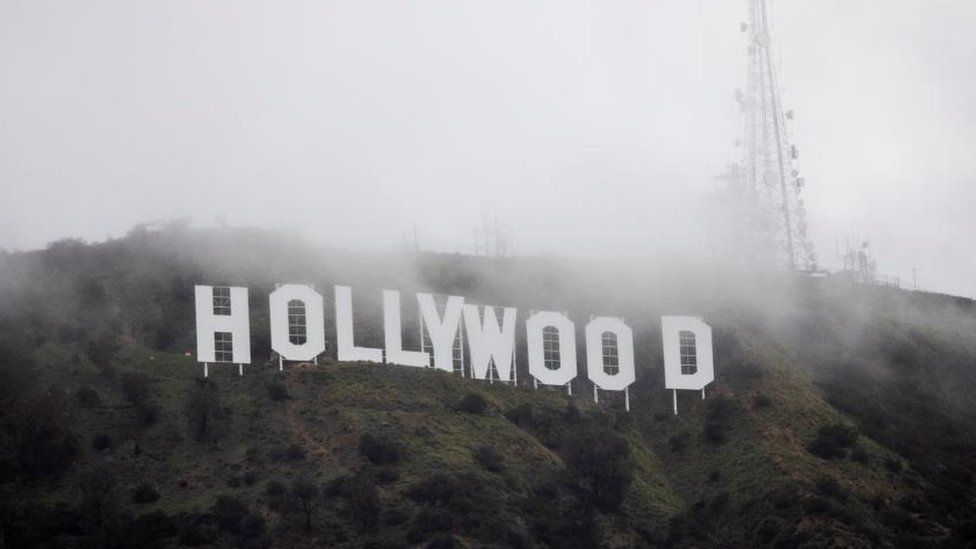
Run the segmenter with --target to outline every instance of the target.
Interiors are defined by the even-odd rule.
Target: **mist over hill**
[[[976,540],[976,431],[976,304],[970,299],[856,284],[844,276],[813,278],[776,272],[753,273],[718,265],[635,259],[595,260],[549,257],[492,258],[410,252],[364,252],[318,248],[290,234],[246,229],[192,230],[176,224],[160,229],[136,228],[123,238],[94,244],[66,240],[38,251],[0,254],[0,547],[388,547],[419,546],[620,547],[967,546]],[[382,347],[380,289],[464,295],[471,302],[519,307],[520,322],[533,310],[565,311],[580,330],[591,315],[623,316],[635,332],[637,382],[631,388],[631,413],[624,412],[622,397],[604,392],[594,404],[581,347],[572,397],[557,389],[533,390],[526,370],[524,328],[517,330],[518,386],[491,384],[441,372],[390,365],[336,363],[331,288],[335,283],[354,287],[357,344]],[[215,365],[206,381],[195,359],[193,284],[248,286],[253,360],[241,378],[232,366]],[[270,354],[267,293],[284,282],[312,283],[326,298],[326,358],[315,365],[288,364],[282,374]],[[717,375],[704,400],[696,393],[679,393],[680,414],[674,417],[663,382],[660,315],[698,315],[713,327]],[[416,304],[405,299],[404,345],[417,348]]]

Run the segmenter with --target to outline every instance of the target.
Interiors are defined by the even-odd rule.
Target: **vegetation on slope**
[[[42,251],[0,257],[0,547],[339,546],[522,546],[526,547],[737,546],[965,546],[976,534],[973,503],[976,319],[971,301],[855,286],[844,280],[736,279],[713,272],[690,276],[634,265],[621,270],[568,262],[322,252],[260,232],[198,232],[177,228],[160,231],[137,230],[123,239],[95,245],[61,241]],[[564,391],[487,384],[436,371],[371,364],[290,364],[280,373],[269,355],[266,294],[279,281],[356,285],[358,339],[378,345],[382,337],[378,303],[368,293],[382,287],[461,294],[483,303],[625,316],[637,335],[638,383],[631,389],[632,414],[610,393],[595,405],[582,375],[569,398]],[[207,381],[192,357],[193,325],[192,287],[196,283],[237,283],[251,287],[254,362],[240,378],[233,367],[216,367]],[[718,378],[705,395],[679,393],[680,416],[671,413],[671,396],[662,385],[658,316],[670,312],[695,312],[714,326]]]

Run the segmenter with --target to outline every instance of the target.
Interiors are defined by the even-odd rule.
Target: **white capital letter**
[[[458,334],[464,299],[463,297],[449,296],[445,305],[443,319],[440,319],[433,296],[425,293],[418,293],[417,297],[423,325],[426,329],[432,343],[435,368],[453,373],[454,354],[454,344]]]
[[[714,380],[714,372],[711,328],[699,318],[687,316],[661,316],[665,379],[665,388],[672,389],[701,390]]]
[[[325,350],[323,297],[308,285],[285,284],[278,287],[269,295],[271,337],[272,349],[286,360],[301,361],[312,360]]]
[[[488,379],[492,361],[501,381],[510,381],[515,367],[514,359],[516,308],[504,308],[502,327],[499,326],[494,307],[490,306],[483,307],[484,313],[484,323],[480,318],[478,305],[463,305],[463,314],[470,352],[471,374],[474,379]]]
[[[242,364],[251,364],[249,318],[248,289],[244,287],[211,286],[195,285],[195,294],[197,353],[198,361],[207,363],[224,362]]]
[[[528,319],[526,323],[529,367],[530,374],[541,383],[548,385],[565,385],[576,377],[577,371],[575,336],[575,324],[563,314],[555,312],[537,312]],[[558,334],[558,346],[556,350],[559,356],[559,365],[551,370],[546,364],[544,334],[545,328],[554,328]]]
[[[339,361],[365,361],[378,363],[383,361],[383,353],[381,349],[354,346],[352,294],[350,287],[336,285],[335,290],[336,323],[337,339],[337,357]]]
[[[586,327],[587,371],[589,379],[599,388],[605,390],[623,390],[635,381],[635,366],[632,330],[620,318],[598,317],[590,321]],[[618,368],[616,374],[611,374],[606,371],[606,366],[615,362]]]
[[[400,302],[399,291],[383,290],[384,327],[385,335],[386,362],[391,363],[417,367],[425,367],[429,365],[430,357],[428,353],[420,351],[407,351],[402,349],[402,332],[400,310]]]

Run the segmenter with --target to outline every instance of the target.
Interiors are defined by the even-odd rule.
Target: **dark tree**
[[[22,409],[8,418],[12,424],[10,428],[14,435],[18,466],[29,477],[40,477],[54,475],[64,470],[72,463],[79,452],[79,446],[76,436],[68,427],[70,420],[64,396],[58,391],[49,391],[26,403]]]
[[[141,484],[133,491],[132,498],[133,503],[140,504],[152,503],[158,501],[160,497],[159,492],[152,486],[146,483]]]
[[[479,393],[472,392],[466,394],[459,402],[457,405],[457,409],[464,412],[474,414],[483,414],[488,410],[489,404],[486,398]]]
[[[88,341],[86,348],[86,353],[90,361],[97,366],[108,377],[114,376],[114,368],[112,363],[119,347],[114,337],[105,335]]]
[[[400,461],[402,454],[402,449],[399,443],[385,435],[376,435],[369,433],[365,433],[360,437],[359,446],[360,454],[372,463],[378,465],[393,463]]]
[[[295,479],[291,487],[291,494],[297,501],[305,517],[305,532],[311,531],[312,521],[312,514],[314,510],[314,506],[319,492],[318,488],[314,482],[306,477]]]
[[[144,375],[127,373],[122,376],[120,382],[123,394],[127,400],[132,406],[140,423],[147,426],[155,424],[159,417],[159,407],[152,401],[150,383],[148,378]]]
[[[82,496],[82,507],[86,522],[87,529],[92,542],[96,546],[102,546],[108,543],[119,523],[119,503],[115,483],[114,472],[105,464],[80,477],[79,485]]]
[[[221,418],[221,409],[216,385],[208,379],[197,379],[191,388],[187,401],[187,420],[190,433],[195,440],[202,442],[208,442],[216,440],[218,434],[218,425]]]
[[[362,471],[345,481],[344,491],[348,500],[349,508],[353,519],[361,532],[367,533],[375,531],[378,525],[381,509],[375,480],[369,472]]]
[[[824,459],[837,459],[846,457],[848,451],[856,445],[859,435],[855,428],[841,423],[836,423],[823,426],[819,429],[815,438],[808,447],[808,451],[815,455]]]
[[[615,510],[619,507],[633,479],[634,469],[629,443],[621,436],[609,429],[589,426],[569,432],[563,445],[563,455],[571,481],[581,490],[584,500],[602,510]]]
[[[477,463],[487,470],[496,473],[502,472],[505,468],[505,463],[504,456],[497,451],[493,446],[484,445],[479,447],[474,450],[473,455]]]

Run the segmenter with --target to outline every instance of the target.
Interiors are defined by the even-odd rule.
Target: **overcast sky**
[[[594,1],[560,0],[267,1],[0,0],[0,248],[30,249],[67,235],[93,241],[122,234],[138,222],[190,216],[196,223],[290,227],[323,244],[388,248],[417,227],[420,239],[444,247],[472,245],[475,226],[491,211],[514,230],[520,251],[591,254],[701,247],[699,199],[720,184],[715,179],[739,153],[734,147],[741,125],[733,94],[745,81],[745,0]],[[786,106],[797,111],[792,130],[800,150],[812,233],[823,264],[836,267],[835,242],[856,234],[871,239],[882,273],[909,279],[917,266],[919,286],[971,296],[976,293],[975,217],[976,185],[976,2],[969,0],[773,0],[774,29]]]

